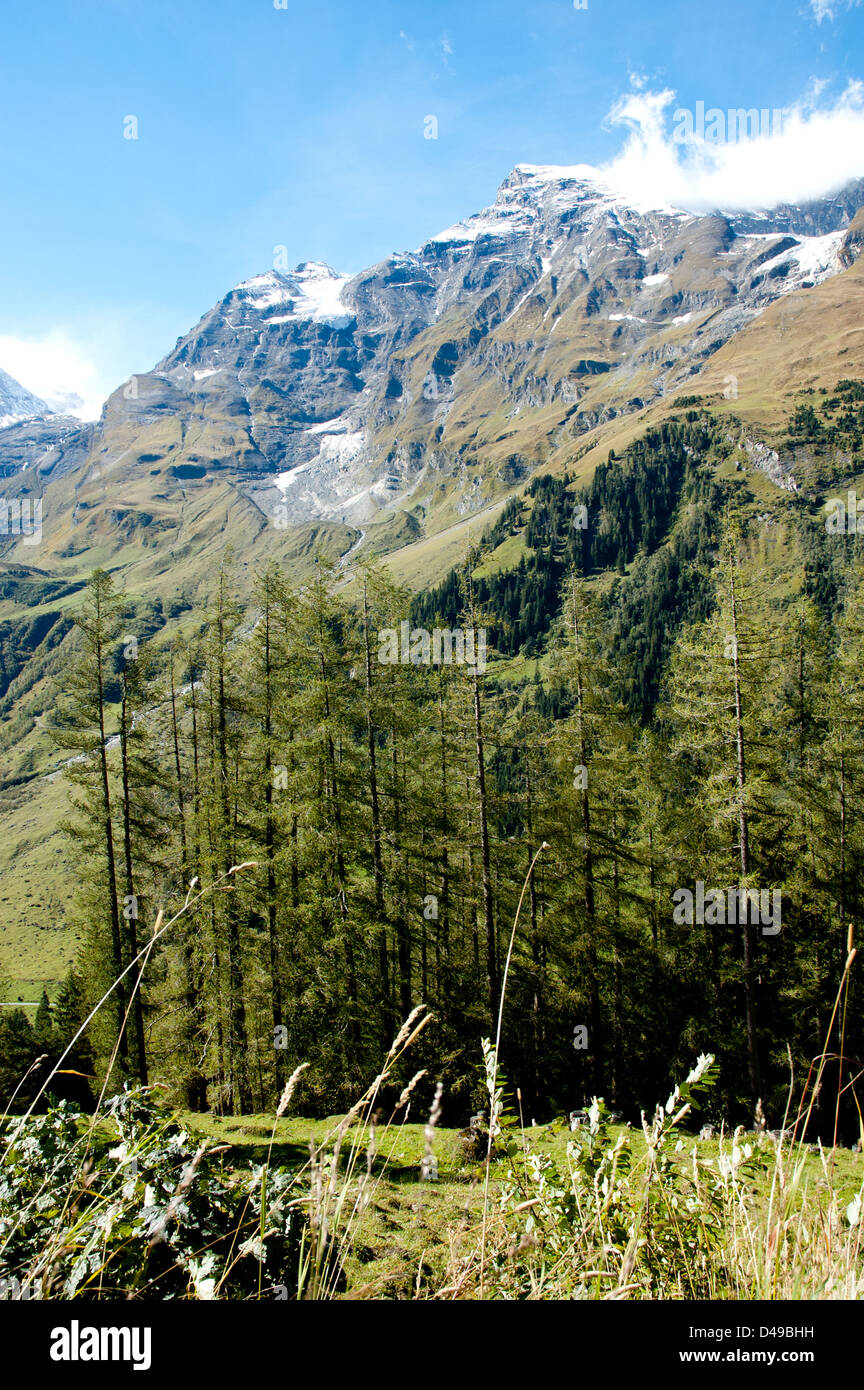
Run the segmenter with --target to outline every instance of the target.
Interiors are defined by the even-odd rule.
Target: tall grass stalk
[[[490,1100],[490,1116],[484,1177],[480,1270],[480,1296],[483,1298],[489,1185],[492,1150],[497,1125],[496,1100],[498,1065],[504,1006],[509,972],[515,941],[517,929],[525,894],[538,858],[543,851],[549,848],[548,843],[544,840],[534,855],[525,878],[519,898],[510,936],[499,1001],[495,1045],[489,1086]]]

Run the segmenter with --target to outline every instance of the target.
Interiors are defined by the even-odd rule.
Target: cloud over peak
[[[672,205],[696,212],[715,209],[762,208],[819,198],[864,175],[864,84],[853,80],[833,102],[825,99],[825,85],[815,83],[800,101],[785,109],[724,109],[699,101],[690,109],[677,106],[674,90],[648,91],[640,84],[616,103],[608,119],[629,131],[623,150],[601,169],[608,183],[636,203],[655,206]]]

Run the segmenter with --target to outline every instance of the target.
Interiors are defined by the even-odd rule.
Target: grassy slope
[[[777,301],[713,355],[703,370],[691,378],[686,391],[709,401],[715,414],[737,417],[759,439],[774,444],[796,398],[806,389],[834,388],[839,379],[864,376],[864,259],[849,269],[809,290],[802,290]],[[611,448],[619,452],[652,425],[675,413],[674,400],[662,400],[630,417],[619,418],[593,432],[587,448],[572,471],[581,479],[589,477]],[[732,388],[732,377],[738,397],[725,397],[723,392]]]
[[[405,584],[413,590],[419,590],[438,579],[443,578],[450,569],[464,560],[471,545],[479,540],[486,529],[494,523],[507,501],[506,496],[475,515],[431,536],[424,538],[385,557],[385,563],[397,581]]]
[[[71,964],[76,944],[63,916],[70,886],[65,861],[65,841],[56,826],[65,810],[65,799],[57,777],[0,792],[0,816],[4,830],[0,839],[0,922],[2,926],[2,966],[9,1000],[37,1001],[44,987],[50,993]]]

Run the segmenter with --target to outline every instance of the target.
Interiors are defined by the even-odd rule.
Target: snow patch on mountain
[[[318,445],[318,452],[316,457],[293,468],[279,473],[275,479],[275,485],[282,491],[293,485],[299,475],[313,469],[323,469],[329,474],[349,468],[362,451],[365,443],[365,433],[361,430],[351,430],[346,421],[337,417],[330,421],[321,422],[303,432],[309,436],[314,436]]]
[[[817,284],[842,269],[839,254],[846,232],[839,231],[820,236],[800,237],[795,245],[764,262],[759,268],[761,276],[770,278],[785,276],[782,293],[790,293],[807,284]]]
[[[841,268],[838,255],[840,246],[847,234],[844,230],[822,236],[803,238],[799,246],[788,254],[797,261],[802,275],[814,277],[836,272]]]
[[[331,435],[346,434],[348,430],[347,424],[342,418],[337,416],[330,420],[323,421],[309,428],[304,432],[309,435]]]
[[[282,323],[294,320],[309,320],[335,327],[347,327],[355,317],[351,309],[342,303],[341,294],[352,277],[339,274],[326,264],[314,262],[304,262],[294,272],[287,274],[274,270],[252,277],[237,286],[234,293],[243,297],[249,307],[261,313],[273,308],[288,306],[289,313],[268,319],[267,323]]]

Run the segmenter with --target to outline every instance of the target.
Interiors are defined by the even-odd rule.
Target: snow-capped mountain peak
[[[29,391],[0,367],[0,429],[13,425],[25,420],[40,418],[52,414],[51,408],[46,402]]]

